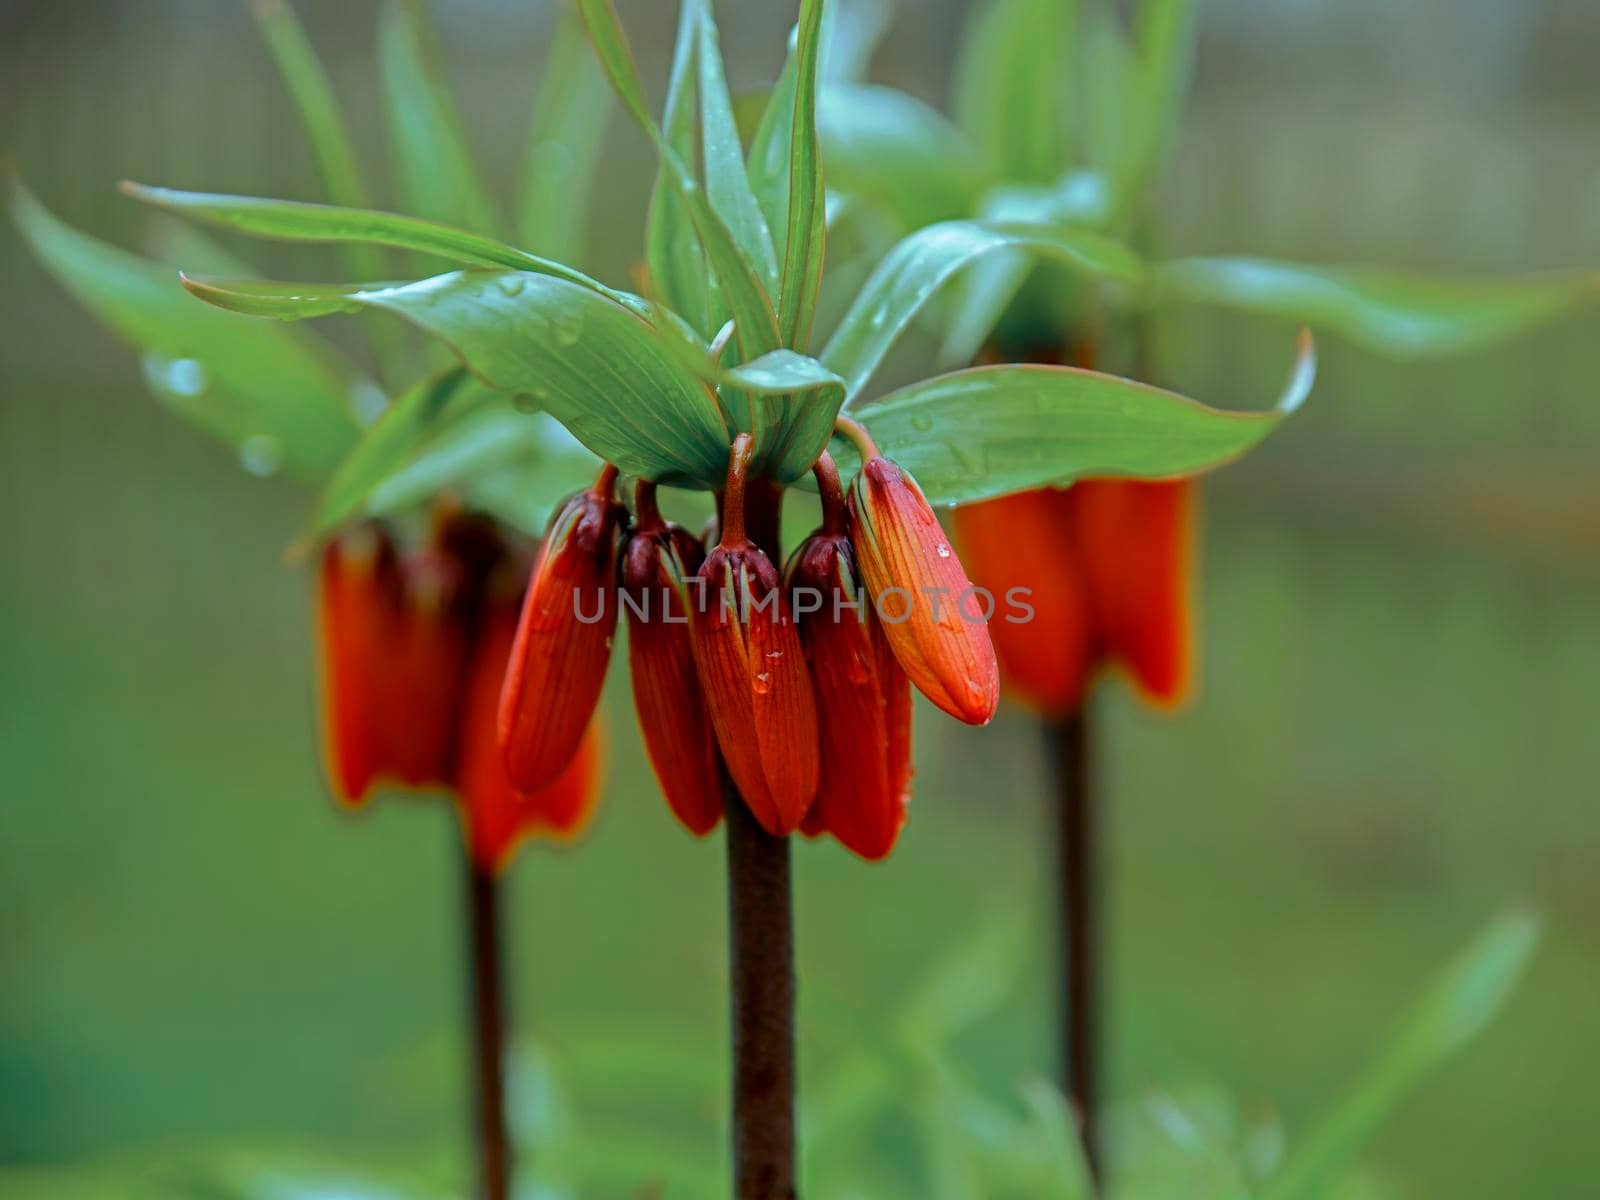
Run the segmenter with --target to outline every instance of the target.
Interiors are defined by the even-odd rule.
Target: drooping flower
[[[795,623],[776,570],[766,554],[745,536],[745,478],[751,447],[749,435],[741,434],[734,444],[720,527],[722,539],[706,558],[697,576],[691,623],[696,669],[720,749],[732,780],[761,825],[772,835],[786,835],[798,829],[816,794],[819,770],[817,718],[811,683]]]
[[[515,786],[532,793],[555,780],[573,758],[597,705],[611,651],[617,617],[616,584],[618,543],[626,512],[612,496],[617,469],[608,465],[593,488],[572,497],[558,509],[551,522],[530,577],[499,708],[498,731],[507,771]]]
[[[1147,701],[1164,709],[1180,706],[1189,696],[1193,667],[1191,578],[1198,483],[1188,479],[1159,481],[1090,479],[1063,489],[1038,489],[958,508],[953,518],[962,553],[976,581],[998,596],[1019,595],[1028,620],[997,620],[990,626],[1005,688],[1022,701],[1047,714],[1063,717],[1079,709],[1098,671],[1109,664],[1124,668]],[[1056,364],[1068,357],[1057,347],[1034,347],[1026,358]],[[1093,367],[1093,345],[1084,344],[1070,356],[1077,367]]]
[[[623,552],[621,569],[622,603],[629,615],[629,663],[635,709],[651,763],[665,797],[676,816],[693,833],[701,837],[717,827],[724,810],[716,737],[696,672],[689,613],[688,580],[697,573],[705,556],[703,545],[683,527],[663,521],[656,506],[654,484],[642,483],[637,492],[636,525]]]
[[[863,464],[850,490],[851,537],[860,571],[874,602],[888,642],[912,683],[943,710],[969,724],[984,725],[994,716],[999,694],[998,668],[988,629],[995,599],[974,587],[920,488],[907,472],[879,454],[867,439],[862,446]]]
[[[823,498],[823,525],[794,552],[784,576],[814,683],[821,752],[817,797],[801,829],[811,836],[830,833],[849,849],[868,860],[883,859],[892,849],[905,820],[911,771],[910,752],[911,697],[909,680],[893,654],[869,598],[860,584],[846,527],[848,515],[831,459],[825,454],[816,472]]]
[[[347,532],[325,547],[320,567],[319,597],[327,755],[335,792],[344,804],[360,804],[380,785],[449,791],[457,802],[470,855],[483,870],[500,870],[521,841],[532,834],[566,840],[581,831],[598,795],[598,734],[592,726],[567,768],[549,786],[529,793],[517,790],[506,774],[496,738],[496,711],[518,619],[529,556],[518,550],[514,536],[485,519],[442,506],[420,546],[400,552],[389,529],[374,521]]]

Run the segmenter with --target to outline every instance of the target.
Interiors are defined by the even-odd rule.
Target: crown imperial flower
[[[611,651],[617,617],[616,588],[618,542],[626,511],[612,497],[617,468],[608,466],[591,489],[569,498],[555,513],[532,570],[501,697],[497,726],[506,769],[514,785],[525,791],[536,791],[556,780],[573,757],[598,703]]]
[[[914,685],[939,707],[968,724],[983,725],[993,717],[998,703],[998,668],[987,625],[993,602],[972,585],[921,489],[907,472],[877,453],[863,432],[863,465],[852,486],[849,503],[853,520],[851,538],[863,580],[872,596],[889,645]]]
[[[776,570],[767,555],[745,536],[745,476],[751,451],[750,437],[742,433],[735,443],[723,505],[720,543],[706,558],[699,572],[691,625],[695,663],[708,710],[730,776],[759,822],[772,835],[786,835],[798,829],[816,794],[819,770],[817,718],[811,683],[795,623]]]
[[[629,664],[636,715],[656,777],[674,814],[694,835],[706,835],[718,825],[724,811],[715,733],[696,674],[686,581],[698,571],[706,554],[702,544],[683,527],[662,520],[655,504],[654,484],[642,483],[638,490],[637,525],[623,552],[621,571],[623,606],[629,614]]]

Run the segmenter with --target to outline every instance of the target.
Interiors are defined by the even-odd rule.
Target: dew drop
[[[771,688],[771,677],[769,672],[760,672],[754,678],[754,690],[757,695],[765,695],[769,693]]]
[[[930,432],[934,426],[934,422],[931,416],[926,413],[916,413],[911,418],[910,422],[913,428],[921,432]]]
[[[939,543],[936,549],[937,555],[941,558],[947,559],[951,557],[952,553],[950,546],[946,543]]]
[[[266,434],[256,434],[245,439],[241,444],[238,452],[241,465],[250,474],[264,478],[275,475],[282,466],[282,451],[278,440]]]
[[[209,377],[204,365],[198,360],[185,358],[167,361],[161,369],[161,379],[166,388],[175,395],[188,398],[200,396],[209,385]]]
[[[497,278],[496,282],[500,291],[509,298],[514,298],[523,292],[525,285],[524,280],[518,275],[504,275]]]

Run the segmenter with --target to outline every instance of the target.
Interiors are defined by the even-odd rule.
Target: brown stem
[[[725,788],[729,890],[730,992],[733,1071],[731,1100],[734,1200],[792,1200],[796,1196],[794,1129],[795,1066],[794,1023],[795,993],[789,842],[763,829],[731,783]]]
[[[657,532],[665,526],[659,508],[657,498],[657,485],[654,481],[640,480],[635,487],[635,523],[637,531],[643,533]]]
[[[1097,875],[1098,836],[1091,738],[1086,710],[1081,707],[1075,715],[1047,720],[1044,729],[1056,793],[1054,805],[1059,917],[1061,937],[1059,1035],[1063,1082],[1079,1120],[1082,1146],[1093,1180],[1101,1181],[1097,1045],[1099,1020],[1099,883]]]
[[[841,414],[835,418],[835,431],[851,442],[858,449],[863,465],[869,460],[879,456],[879,450],[864,425],[850,417]]]
[[[746,490],[754,443],[749,433],[741,433],[735,440],[730,451],[729,465],[724,489],[720,498],[720,520],[721,544],[727,546],[741,544],[747,540],[745,520]]]
[[[510,1193],[510,1146],[504,1107],[504,1068],[505,1020],[499,920],[498,882],[493,872],[472,862],[470,854],[462,856],[466,864],[467,913],[470,953],[469,979],[475,1043],[477,1145],[479,1150],[480,1194],[485,1200],[507,1200]]]

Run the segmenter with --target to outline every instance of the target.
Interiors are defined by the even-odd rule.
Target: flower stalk
[[[791,1200],[795,1195],[795,988],[789,838],[769,834],[730,782],[726,790],[726,840],[728,875],[730,1018],[733,1071],[731,1088],[733,1187],[734,1200]]]
[[[479,1155],[480,1195],[486,1200],[508,1200],[510,1192],[511,1152],[505,1109],[504,1050],[507,1038],[499,906],[499,884],[495,871],[464,855],[469,958],[468,981],[473,1030],[475,1139]]]

